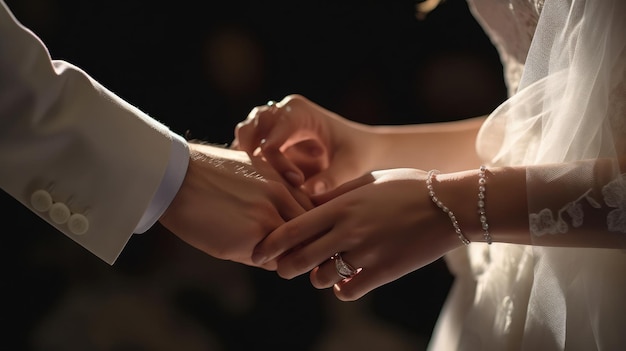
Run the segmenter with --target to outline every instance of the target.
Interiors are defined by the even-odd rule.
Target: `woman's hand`
[[[368,127],[348,120],[321,107],[299,95],[289,95],[279,102],[257,107],[252,110],[246,120],[239,123],[236,128],[233,148],[245,151],[251,155],[261,154],[283,177],[293,185],[298,187],[303,185],[305,190],[311,194],[318,194],[329,190],[367,171],[368,153],[374,147]]]
[[[271,233],[255,249],[253,261],[258,264],[278,257],[278,275],[289,279],[309,271],[312,284],[319,289],[334,286],[336,296],[342,300],[355,300],[372,290],[434,261],[449,251],[462,245],[453,230],[448,217],[431,202],[426,186],[427,172],[411,169],[393,169],[382,171],[377,171],[349,182],[330,192],[314,198],[320,205],[286,223]],[[328,259],[337,252],[341,253],[343,259],[355,268],[362,268],[360,272],[351,278],[343,279],[338,275],[334,261]]]

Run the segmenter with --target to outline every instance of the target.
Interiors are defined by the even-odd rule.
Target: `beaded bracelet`
[[[492,244],[492,238],[489,231],[489,226],[487,222],[487,218],[485,208],[485,201],[486,179],[486,166],[481,165],[479,169],[478,192],[478,212],[484,237],[486,242],[490,245]]]
[[[448,215],[451,221],[456,233],[458,237],[464,245],[468,245],[472,242],[463,234],[461,230],[458,222],[453,212],[446,207],[437,197],[434,191],[434,186],[433,188],[432,182],[440,172],[437,170],[429,170],[427,178],[426,183],[429,195],[431,199],[442,211]]]

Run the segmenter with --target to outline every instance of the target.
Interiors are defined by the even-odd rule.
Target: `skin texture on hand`
[[[191,156],[186,176],[180,189],[172,202],[160,219],[162,225],[181,239],[196,248],[214,257],[252,265],[251,257],[254,247],[270,232],[287,221],[296,217],[312,207],[311,201],[304,193],[288,184],[266,163],[258,157],[249,157],[246,153],[203,144],[190,144]],[[259,266],[269,270],[276,269],[276,262],[270,261]]]
[[[432,203],[425,185],[427,172],[413,169],[395,169],[383,171],[376,171],[347,183],[334,190],[315,198],[320,205],[275,230],[256,248],[254,258],[257,263],[278,258],[278,274],[284,278],[292,278],[310,271],[311,283],[318,288],[327,288],[334,286],[336,296],[342,300],[356,300],[370,291],[432,262],[451,250],[462,245],[454,232],[447,216]],[[341,252],[344,260],[356,268],[363,268],[355,277],[343,280],[338,275],[333,261],[328,259],[336,252]]]

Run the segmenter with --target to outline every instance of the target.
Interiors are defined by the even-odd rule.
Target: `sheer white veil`
[[[558,350],[573,347],[577,349],[617,349],[625,345],[626,291],[626,252],[622,249],[571,249],[540,246],[543,239],[552,235],[567,235],[578,228],[584,220],[584,211],[600,206],[615,208],[607,217],[607,226],[597,230],[626,231],[626,181],[616,159],[626,156],[626,0],[546,0],[531,45],[518,91],[490,115],[479,133],[476,145],[480,155],[489,165],[535,165],[565,163],[562,167],[530,168],[527,174],[529,216],[533,242],[538,245],[533,248],[534,267],[524,333],[524,348],[531,348],[548,340]],[[593,163],[566,163],[583,160],[602,159],[614,159],[611,174],[599,176]],[[551,185],[570,188],[571,199],[557,204],[549,197]]]
[[[616,129],[623,130],[624,94],[623,87],[618,90],[618,85],[624,85],[625,75],[626,2],[622,0],[585,1],[581,0],[545,1],[527,59],[523,75],[516,94],[494,111],[481,130],[477,146],[482,158],[495,165],[538,164],[617,156],[624,153],[623,145],[616,145],[613,133]]]

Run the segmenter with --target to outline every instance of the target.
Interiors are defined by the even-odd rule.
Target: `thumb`
[[[311,201],[317,206],[327,202],[341,195],[368,184],[372,183],[377,179],[370,173],[369,173],[362,176],[347,182],[332,190],[319,194],[315,194],[311,196]]]
[[[318,195],[324,193],[333,189],[349,180],[350,180],[349,174],[349,168],[344,165],[339,166],[343,162],[332,162],[327,168],[319,171],[310,177],[303,183],[303,187],[306,192],[311,195]]]

